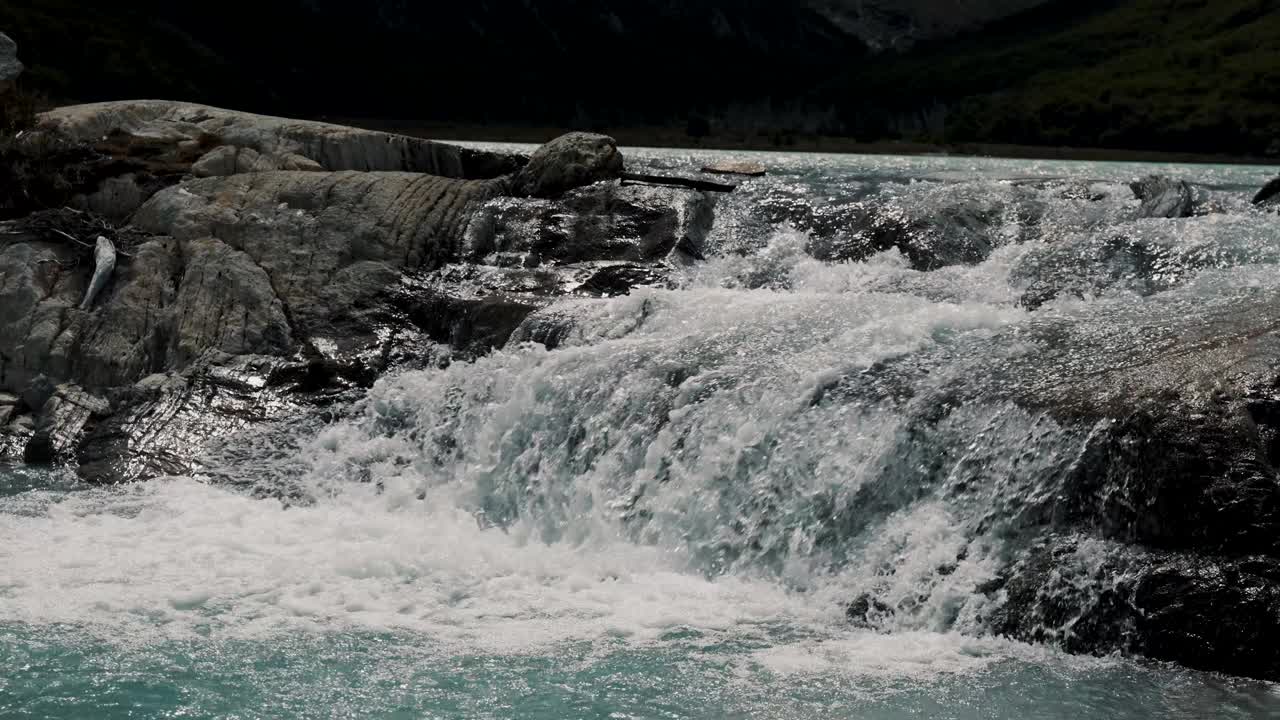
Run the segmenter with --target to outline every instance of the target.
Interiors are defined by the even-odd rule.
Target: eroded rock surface
[[[108,177],[81,206],[101,200],[109,206],[103,216],[69,209],[37,213],[0,224],[0,389],[20,399],[5,406],[5,453],[39,461],[77,460],[82,477],[102,483],[198,470],[201,453],[247,427],[306,416],[341,394],[371,383],[389,367],[480,355],[504,344],[529,313],[564,295],[621,295],[637,284],[660,284],[672,268],[696,259],[711,221],[711,199],[697,192],[621,186],[607,179],[621,171],[622,157],[612,139],[579,134],[549,145],[530,173],[509,177],[524,160],[348,128],[247,115],[186,104],[142,102],[64,108],[44,116],[40,133],[86,144],[102,136],[94,152],[136,171]],[[113,273],[102,273],[91,303],[81,306],[95,269],[94,248],[98,236],[119,250]],[[51,388],[39,400],[22,401],[36,386]],[[99,398],[106,406],[73,400]],[[152,187],[133,182],[145,174]]]
[[[330,124],[257,115],[194,104],[165,101],[119,101],[59,108],[40,115],[37,128],[22,139],[32,155],[73,147],[85,156],[66,169],[75,179],[67,199],[76,207],[119,219],[126,218],[152,195],[189,174],[205,177],[280,170],[331,171],[387,171],[420,173],[455,179],[491,179],[514,173],[526,163],[524,157],[470,149],[421,139]]]

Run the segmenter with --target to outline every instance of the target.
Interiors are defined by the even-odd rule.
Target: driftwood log
[[[737,189],[735,185],[726,184],[680,177],[651,175],[632,173],[623,173],[620,177],[624,183],[630,182],[683,187],[702,191],[715,192],[731,192]]]

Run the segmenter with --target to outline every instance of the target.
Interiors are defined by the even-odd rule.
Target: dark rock
[[[1252,203],[1255,205],[1268,207],[1280,204],[1280,176],[1267,183],[1252,199]]]
[[[989,619],[993,630],[1016,639],[1054,643],[1072,652],[1102,654],[1125,652],[1178,663],[1193,668],[1264,679],[1280,678],[1280,561],[1267,557],[1226,558],[1141,550],[1074,536],[1054,536],[1038,542],[1007,573],[999,588],[1002,599]]]
[[[926,219],[912,219],[897,209],[869,203],[858,203],[822,217],[808,250],[815,258],[828,261],[859,261],[890,248],[897,248],[909,261],[914,269],[926,271],[959,264],[976,264],[988,257],[997,244],[992,234],[999,217],[989,211],[968,207],[945,208],[934,216]]]
[[[572,189],[601,181],[617,179],[623,171],[624,159],[614,139],[607,136],[576,132],[564,135],[541,146],[530,158],[528,164],[513,177],[512,190],[515,195],[542,198],[554,198]]]
[[[599,297],[614,297],[629,294],[632,289],[641,286],[659,286],[666,280],[665,275],[653,266],[624,263],[625,264],[607,265],[601,267],[577,288],[578,293]]]
[[[1138,218],[1185,218],[1200,214],[1207,198],[1202,190],[1193,186],[1185,181],[1174,180],[1163,176],[1152,175],[1131,183],[1130,186],[1135,195],[1142,203],[1138,212]]]
[[[241,442],[236,435],[284,417],[297,418],[342,398],[352,384],[330,382],[343,374],[305,361],[263,356],[232,356],[212,354],[184,372],[154,375],[117,394],[118,410],[97,424],[77,447],[78,474],[89,483],[110,483],[135,481],[164,475],[217,472],[219,468],[205,464],[201,459],[219,444]],[[314,381],[318,372],[325,381],[319,390]],[[249,461],[241,467],[250,472],[255,464]],[[246,476],[238,481],[251,485],[253,478]]]
[[[39,374],[32,378],[21,390],[21,399],[27,408],[38,413],[58,390],[56,384],[45,375]]]
[[[875,629],[881,627],[884,619],[892,616],[893,611],[891,607],[869,594],[864,593],[846,607],[846,616],[854,626],[866,629]]]
[[[709,194],[684,190],[603,182],[570,191],[556,200],[507,198],[491,200],[478,211],[467,232],[467,257],[474,262],[493,262],[492,254],[518,255],[527,266],[609,260],[636,262],[658,262],[671,258],[680,265],[702,257],[702,248],[714,220],[715,197]]]

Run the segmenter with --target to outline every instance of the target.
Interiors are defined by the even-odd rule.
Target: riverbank
[[[1015,159],[1218,164],[1280,165],[1280,157],[1271,157],[1120,149],[975,143],[956,143],[952,144],[894,141],[863,142],[852,138],[835,136],[728,133],[696,139],[689,137],[683,128],[665,127],[591,128],[615,137],[621,146],[679,149],[803,152],[878,155],[934,155],[1011,158]],[[429,139],[481,142],[507,142],[540,144],[573,129],[547,126],[493,125],[471,125],[413,122],[362,118],[328,117],[318,120]]]

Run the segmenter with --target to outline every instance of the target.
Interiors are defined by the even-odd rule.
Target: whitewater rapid
[[[787,716],[760,689],[776,682],[812,715],[884,693],[906,695],[925,685],[996,672],[999,682],[1133,684],[1135,696],[1158,697],[1172,688],[1119,658],[1079,658],[986,635],[979,619],[994,599],[973,590],[995,578],[1009,550],[994,518],[1016,528],[1020,511],[1053,489],[1035,480],[1076,461],[1087,435],[999,398],[969,402],[922,431],[931,389],[959,379],[981,389],[980,363],[1026,350],[1005,340],[1029,325],[1120,315],[1274,285],[1276,230],[1245,212],[1241,193],[1263,170],[1204,169],[1227,213],[1162,223],[1131,220],[1134,203],[1123,182],[1141,168],[887,159],[851,180],[838,170],[850,159],[789,157],[770,192],[851,204],[873,198],[909,214],[940,205],[980,203],[997,216],[995,249],[980,263],[920,272],[896,249],[853,263],[821,262],[810,255],[813,233],[783,223],[760,228],[749,212],[755,196],[721,205],[709,262],[685,271],[674,289],[645,289],[608,301],[565,300],[540,316],[560,329],[555,350],[519,340],[475,362],[390,374],[334,423],[300,430],[289,448],[216,470],[267,493],[180,476],[122,488],[86,488],[48,477],[0,494],[0,622],[10,647],[27,648],[30,636],[116,648],[126,658],[156,647],[311,647],[318,637],[371,637],[418,663],[478,655],[567,664],[576,673],[633,653],[667,653],[753,701],[757,716]],[[1124,272],[1087,292],[1061,294],[1034,311],[1023,302],[1031,269],[1059,248],[1098,248],[1120,230],[1168,250],[1168,298],[1143,297]],[[896,611],[868,629],[849,623],[848,605],[866,595]],[[1062,197],[1067,172],[1081,175],[1088,200]],[[961,498],[954,490],[980,476],[991,481],[988,490]],[[1245,708],[1271,706],[1270,690],[1248,689]],[[655,152],[648,160],[658,170],[686,162],[680,156]],[[1103,550],[1085,543],[1077,551],[1084,566]],[[810,704],[805,688],[827,688]]]

